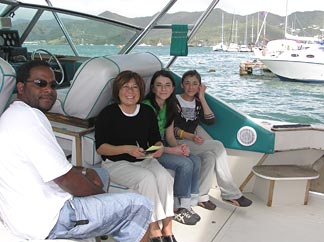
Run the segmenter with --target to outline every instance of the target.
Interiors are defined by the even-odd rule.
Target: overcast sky
[[[168,0],[50,0],[53,5],[57,7],[72,9],[77,11],[81,11],[93,14],[98,14],[107,10],[128,17],[132,17],[151,16],[157,12],[168,3]],[[286,15],[286,0],[220,0],[216,8],[220,8],[230,13],[245,15],[260,11],[265,11],[284,16]],[[289,0],[288,5],[288,14],[297,11],[305,11],[320,10],[324,11],[324,0]],[[201,11],[205,9],[210,0],[178,0],[170,12],[186,11],[190,12],[197,11]],[[21,0],[25,2],[38,3],[44,3],[46,0]],[[187,8],[179,8],[179,4],[183,6],[182,2]]]

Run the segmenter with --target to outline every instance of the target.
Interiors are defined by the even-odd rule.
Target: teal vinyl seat
[[[56,102],[49,112],[61,114],[69,117],[73,117],[81,119],[89,119],[97,116],[102,109],[111,102],[112,92],[112,82],[117,75],[122,71],[129,70],[136,72],[142,76],[146,81],[146,89],[149,90],[149,80],[155,72],[162,69],[162,63],[156,56],[150,53],[134,53],[136,54],[95,57],[84,62],[78,69],[75,74],[71,83],[70,87],[58,90],[58,97]]]

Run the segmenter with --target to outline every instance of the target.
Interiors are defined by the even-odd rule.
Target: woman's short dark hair
[[[43,60],[32,60],[25,63],[18,68],[16,75],[16,82],[24,82],[29,79],[30,75],[30,71],[31,69],[39,66],[43,66],[51,68],[51,67],[48,62],[47,62]]]
[[[145,82],[143,78],[137,73],[129,70],[127,70],[119,73],[116,77],[113,83],[113,87],[112,96],[113,102],[120,104],[119,92],[123,85],[127,83],[134,78],[135,82],[139,88],[140,92],[140,98],[138,102],[139,103],[144,99],[145,91]]]
[[[190,76],[195,76],[199,81],[200,85],[201,83],[201,77],[199,73],[197,72],[199,71],[193,70],[189,70],[187,71],[182,75],[182,79],[181,82],[183,83],[186,77],[188,76],[192,77]]]

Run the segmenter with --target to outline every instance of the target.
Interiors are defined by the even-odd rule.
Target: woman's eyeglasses
[[[56,89],[58,85],[59,84],[55,81],[48,82],[44,80],[40,80],[42,79],[38,80],[29,80],[25,81],[25,83],[30,82],[34,83],[36,85],[41,88],[44,88],[48,86],[53,89]]]

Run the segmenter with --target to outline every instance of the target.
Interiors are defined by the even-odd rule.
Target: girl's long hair
[[[170,79],[174,88],[174,89],[170,96],[166,99],[165,103],[166,103],[166,128],[171,125],[175,117],[177,110],[176,103],[175,86],[175,82],[172,75],[170,71],[161,69],[163,70],[155,72],[153,76],[152,77],[150,85],[150,91],[147,95],[145,99],[148,99],[151,103],[154,108],[158,113],[160,110],[160,108],[156,101],[155,97],[155,93],[151,92],[154,86],[155,80],[160,76],[162,76]]]

